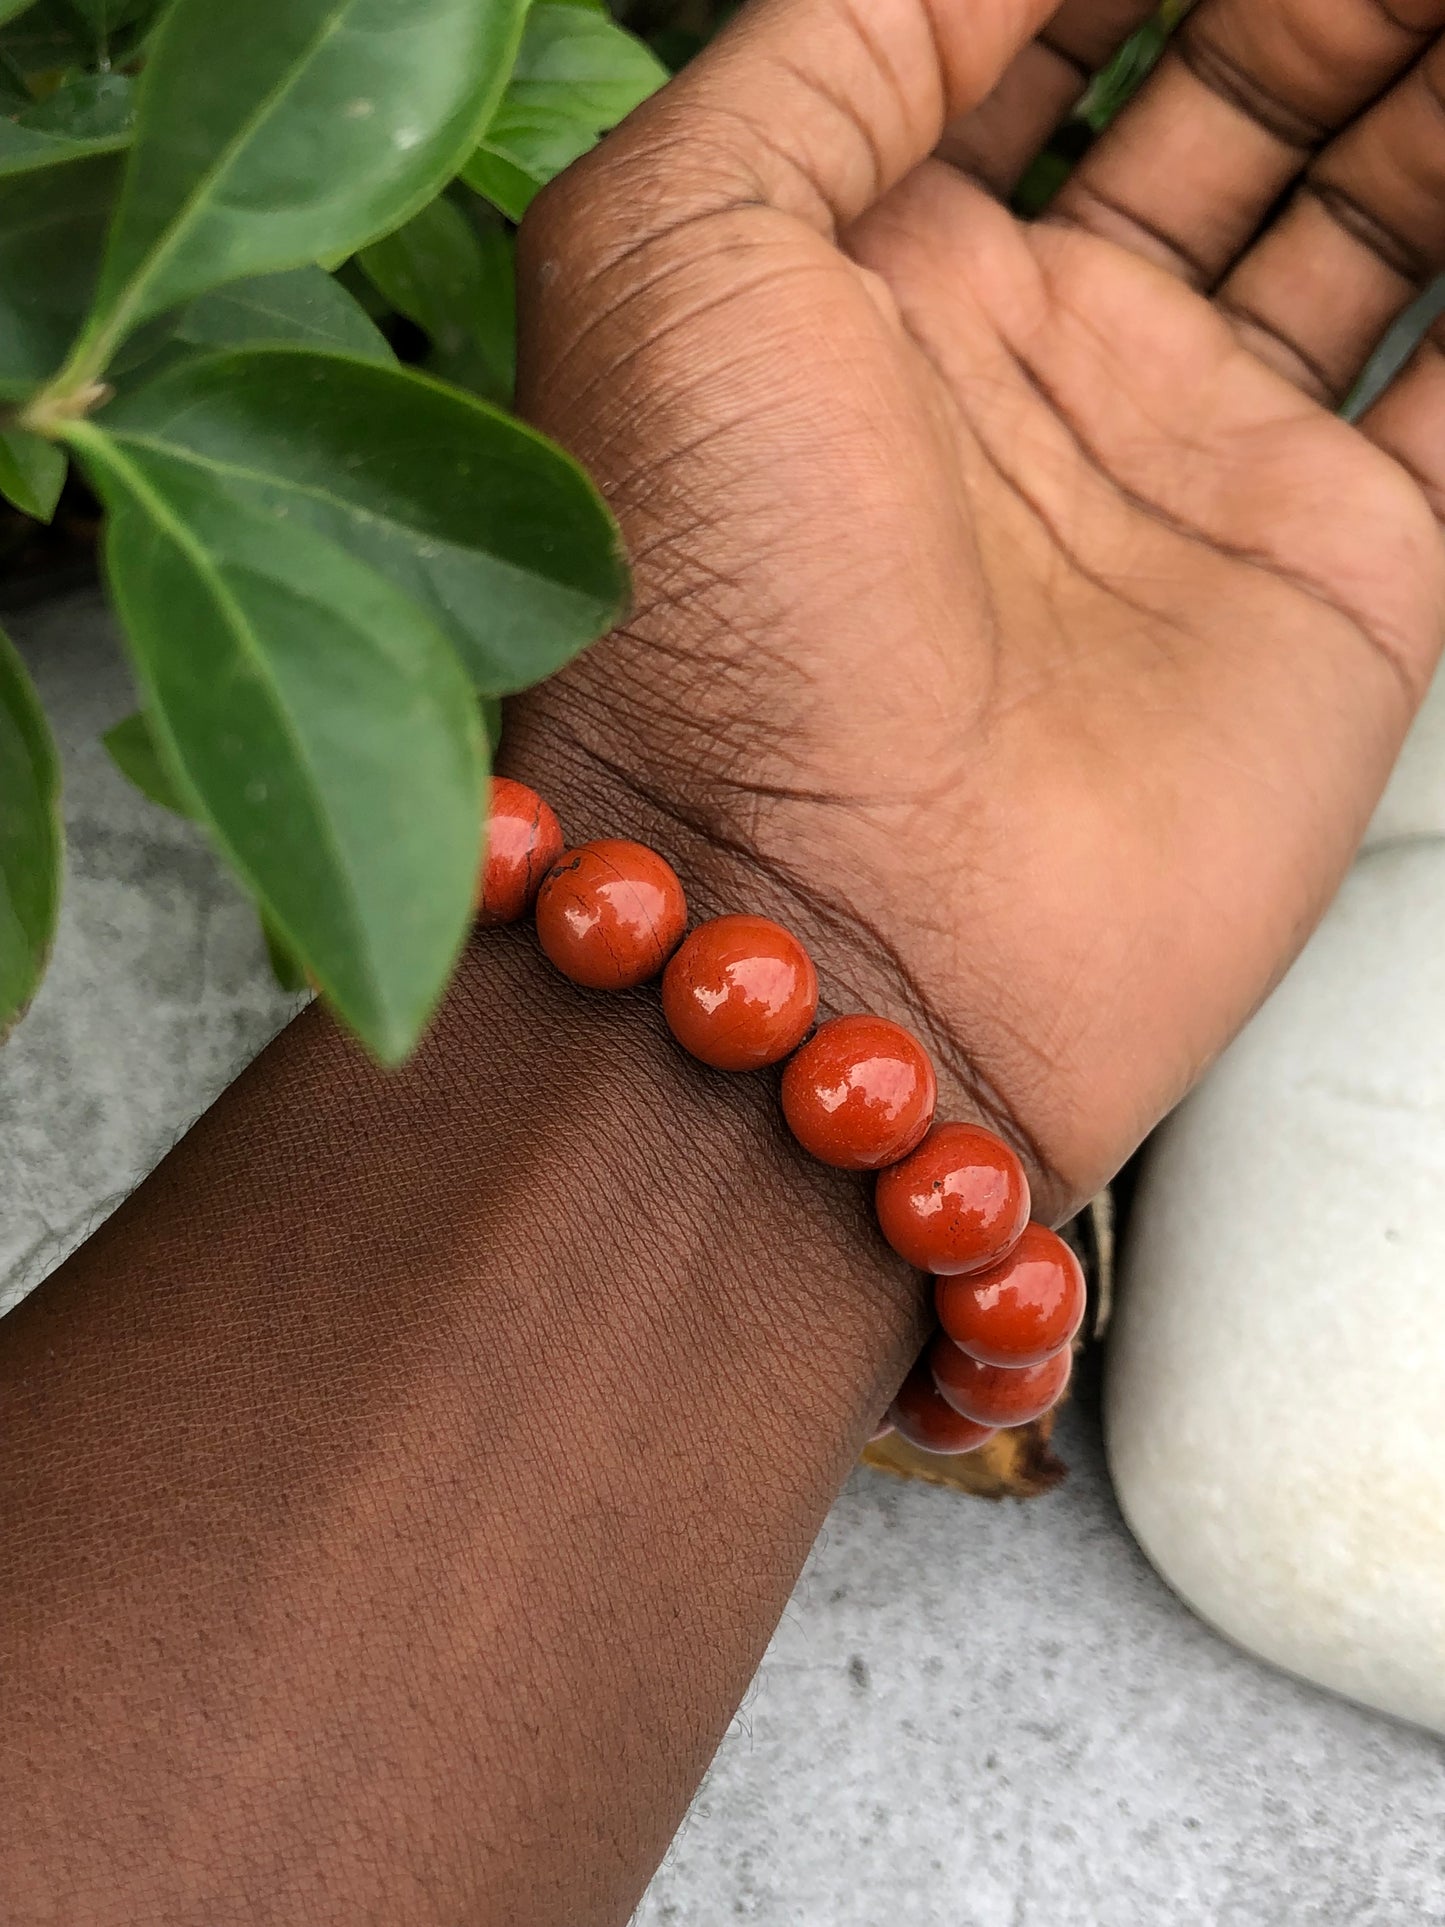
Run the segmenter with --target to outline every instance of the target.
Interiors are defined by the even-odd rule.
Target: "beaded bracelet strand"
[[[567,850],[557,816],[532,789],[507,778],[492,783],[487,851],[475,903],[480,924],[512,923],[533,911],[541,949],[559,971],[577,984],[600,990],[633,988],[661,975],[663,1015],[675,1039],[704,1065],[735,1073],[783,1063],[780,1100],[790,1132],[810,1155],[838,1169],[878,1172],[874,1201],[883,1238],[908,1264],[932,1275],[938,1330],[899,1389],[878,1436],[892,1427],[923,1452],[954,1455],[978,1449],[999,1430],[1038,1419],[1062,1397],[1071,1371],[1071,1345],[1085,1312],[1085,1284],[1077,1257],[1053,1231],[1031,1219],[1028,1181],[1019,1158],[999,1137],[974,1123],[934,1122],[937,1079],[925,1048],[903,1027],[874,1015],[845,1015],[815,1025],[818,997],[816,969],[799,939],[769,918],[719,915],[689,932],[682,883],[663,857],[635,842],[604,838]]]

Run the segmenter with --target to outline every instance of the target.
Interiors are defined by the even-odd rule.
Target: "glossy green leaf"
[[[64,450],[51,442],[22,430],[0,431],[0,494],[25,514],[46,523],[51,520],[63,486],[68,464]]]
[[[237,282],[197,298],[184,309],[174,327],[173,339],[205,350],[270,342],[327,349],[390,364],[395,359],[388,342],[357,301],[333,277],[318,267],[311,266]]]
[[[479,706],[493,756],[500,746],[503,722],[503,712],[501,700],[491,697],[482,697]]]
[[[9,638],[0,631],[0,1036],[4,1035],[27,1006],[44,971],[53,942],[60,897],[64,837],[59,812],[59,766],[53,742],[31,680]]]
[[[115,765],[131,784],[151,801],[179,816],[194,818],[200,813],[196,801],[185,794],[182,780],[168,764],[143,712],[135,712],[102,734],[101,741]]]
[[[25,397],[58,368],[85,313],[94,286],[121,163],[118,153],[75,148],[59,137],[0,123],[6,131],[0,134],[0,398]]]
[[[139,122],[92,317],[67,378],[77,384],[100,374],[117,344],[140,320],[230,280],[344,256],[415,212],[453,174],[484,126],[513,61],[525,0],[260,0],[217,7],[214,0],[173,0],[152,43],[140,86]]]
[[[165,761],[176,766],[218,840],[289,952],[302,959],[333,1005],[381,1060],[395,1063],[410,1049],[441,992],[468,927],[488,761],[476,705],[444,634],[384,578],[306,526],[253,511],[230,497],[214,475],[123,444],[90,421],[73,424],[71,437],[108,508],[106,565]]]
[[[115,73],[83,73],[71,77],[43,99],[16,117],[19,125],[87,142],[106,141],[128,142],[134,128],[136,83],[127,75]]]
[[[429,364],[436,373],[497,401],[510,400],[515,376],[515,278],[512,238],[492,216],[490,225],[481,229],[451,200],[443,196],[430,203],[402,227],[360,252],[357,263],[393,307],[424,330],[433,346]]]
[[[278,522],[309,525],[382,573],[447,631],[482,693],[506,693],[542,679],[616,621],[627,582],[614,524],[582,469],[543,437],[489,405],[406,369],[282,347],[227,352],[181,365],[114,401],[97,418],[114,445],[155,468],[193,477]]]
[[[476,151],[461,171],[465,180],[513,220],[520,220],[535,194],[666,81],[670,74],[648,47],[599,12],[555,0],[538,0],[531,10],[517,61],[504,95]]]

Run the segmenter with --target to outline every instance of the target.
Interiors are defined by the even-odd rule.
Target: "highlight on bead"
[[[993,1133],[972,1123],[936,1123],[915,1151],[880,1173],[874,1197],[880,1229],[890,1246],[913,1267],[940,1275],[963,1274],[982,1270],[1003,1260],[1018,1242],[1029,1220],[1030,1192],[1020,1157]]]
[[[937,1095],[936,1078],[929,1056],[917,1039],[900,1025],[873,1015],[848,1015],[825,1022],[788,1062],[782,1077],[782,1104],[788,1127],[805,1150],[825,1164],[850,1170],[874,1170],[898,1161],[919,1143],[932,1121]]]
[[[1009,1256],[1001,1264],[971,1276],[942,1277],[935,1281],[935,1305],[940,1324],[955,1344],[983,1364],[1017,1368],[1039,1364],[1070,1344],[1084,1317],[1086,1292],[1081,1266],[1068,1245],[1047,1227],[1032,1221]]]
[[[687,915],[685,896],[676,873],[660,854],[625,839],[598,839],[563,853],[544,878],[534,908],[540,945],[554,966],[573,981],[588,988],[618,990],[635,987],[657,976],[684,935]]]
[[[566,841],[552,808],[529,786],[505,777],[492,777],[485,854],[479,873],[475,901],[475,917],[484,925],[508,924],[519,920],[531,909],[544,876],[562,854]]]
[[[762,1068],[789,1056],[813,1026],[818,1000],[818,979],[812,962],[801,942],[782,926],[766,918],[747,915],[726,915],[707,920],[691,932],[671,958],[663,975],[662,1000],[665,1019],[678,1042],[700,1061],[716,1069],[738,1072]]]

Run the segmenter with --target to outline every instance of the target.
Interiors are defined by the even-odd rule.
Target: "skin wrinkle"
[[[1201,289],[1209,286],[1216,277],[1203,263],[1189,254],[1181,242],[1107,194],[1094,183],[1078,180],[1072,185],[1072,207],[1050,206],[1040,218],[1045,224],[1076,229],[1082,233],[1097,232],[1097,225],[1086,217],[1089,208],[1101,211],[1108,222],[1119,226],[1121,239],[1131,234],[1149,244],[1140,253],[1166,256],[1189,286]]]
[[[1220,554],[1257,569],[1294,588],[1343,618],[1391,671],[1406,698],[1410,715],[1423,695],[1418,675],[1409,664],[1408,653],[1393,645],[1388,637],[1373,632],[1360,614],[1332,597],[1310,576],[1280,567],[1276,559],[1265,551],[1225,540],[1212,531],[1210,541]],[[1176,533],[1193,536],[1187,525],[1174,519],[1160,503],[1136,494],[1110,470],[1079,427],[1061,407],[1038,369],[1019,355],[1018,368],[1060,420],[1070,425],[1081,455],[1119,494],[1123,501]],[[1091,327],[1086,315],[1072,311],[1068,319],[1085,328]]]
[[[1313,361],[1297,343],[1267,321],[1237,297],[1218,295],[1215,306],[1231,320],[1243,337],[1251,333],[1268,343],[1271,349],[1285,361],[1297,386],[1327,405],[1334,405],[1341,398],[1337,384],[1332,384],[1323,368]]]
[[[1392,228],[1342,184],[1307,177],[1304,186],[1335,223],[1376,257],[1382,265],[1417,291],[1433,271],[1432,264],[1398,231]]]
[[[1185,22],[1171,43],[1183,65],[1205,89],[1234,109],[1283,146],[1305,155],[1318,149],[1334,131],[1329,125],[1314,120],[1271,92],[1232,55],[1228,48],[1216,44],[1201,23],[1202,15],[1194,14]]]

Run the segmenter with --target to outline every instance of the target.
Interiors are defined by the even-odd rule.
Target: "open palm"
[[[1445,358],[1431,345],[1357,429],[1332,414],[1381,332],[1445,254],[1445,59],[1434,41],[1445,0],[1205,0],[1140,99],[1092,153],[1045,222],[1019,224],[997,198],[1141,7],[1133,0],[972,0],[760,0],[707,57],[554,190],[524,234],[524,404],[589,463],[619,512],[633,550],[638,600],[627,626],[529,703],[510,738],[520,768],[544,771],[579,829],[616,828],[617,790],[712,905],[771,909],[808,937],[833,1005],[885,1008],[923,1029],[956,1089],[1030,1153],[1046,1211],[1063,1212],[1108,1174],[1234,1031],[1309,933],[1350,857],[1436,660],[1445,605]]]

